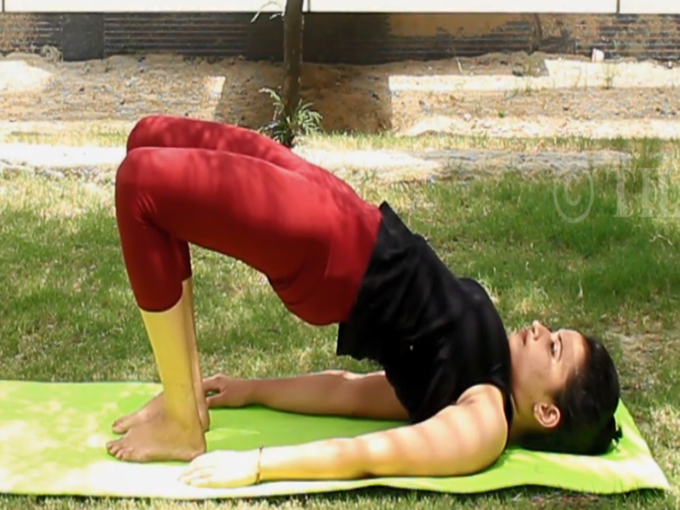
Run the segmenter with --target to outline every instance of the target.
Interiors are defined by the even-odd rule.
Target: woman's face
[[[510,344],[512,360],[513,393],[516,405],[520,411],[532,411],[541,426],[551,427],[559,424],[559,412],[553,404],[552,396],[564,388],[567,383],[584,364],[586,353],[584,337],[577,331],[564,329],[553,332],[538,321],[534,321],[531,327],[525,328],[510,336]]]

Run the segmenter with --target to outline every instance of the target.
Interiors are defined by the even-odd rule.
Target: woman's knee
[[[130,197],[131,194],[136,194],[139,190],[142,184],[142,176],[152,165],[151,158],[153,150],[143,147],[134,149],[126,155],[117,170],[115,178],[115,192],[117,205],[120,205],[120,200]]]
[[[156,145],[155,138],[157,137],[160,125],[164,122],[165,116],[159,115],[149,115],[140,119],[135,125],[128,136],[126,147],[127,152],[129,153],[136,149]]]

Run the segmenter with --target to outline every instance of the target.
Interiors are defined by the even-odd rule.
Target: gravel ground
[[[486,134],[509,137],[534,135],[559,136],[579,135],[596,137],[639,136],[677,137],[679,133],[680,91],[680,68],[661,63],[623,61],[596,63],[570,56],[516,53],[509,55],[492,54],[481,57],[428,62],[402,62],[377,66],[320,65],[306,64],[302,80],[303,98],[323,115],[326,130],[353,130],[370,133],[386,130],[412,134],[427,131],[445,131],[460,134]],[[33,55],[13,54],[0,59],[0,119],[20,130],[24,124],[41,120],[46,131],[52,121],[66,125],[86,121],[92,124],[131,122],[146,114],[157,112],[225,121],[258,128],[270,120],[273,111],[270,99],[259,90],[280,85],[283,73],[281,64],[230,59],[214,63],[171,56],[147,55],[131,57],[112,57],[105,60],[66,63]]]
[[[598,64],[567,56],[515,54],[431,62],[403,62],[379,66],[351,66],[305,65],[302,94],[323,116],[326,130],[354,130],[369,133],[387,130],[411,136],[432,132],[505,138],[582,136],[594,138],[639,137],[680,138],[680,69],[662,63],[621,61]],[[226,121],[250,127],[260,127],[271,118],[272,107],[268,97],[258,91],[263,87],[277,87],[283,71],[279,64],[234,59],[213,63],[170,56],[149,55],[64,64],[49,51],[50,58],[18,54],[0,57],[0,143],[12,132],[48,135],[59,132],[79,134],[90,129],[127,128],[145,114],[160,113]],[[304,147],[298,151],[311,160],[343,175],[378,169],[385,180],[407,180],[455,173],[463,176],[512,167],[528,173],[543,171],[579,171],[594,166],[611,165],[628,159],[627,155],[614,152],[582,153],[544,152],[525,154],[478,150],[455,150],[412,153],[396,151],[323,151]],[[55,177],[73,173],[110,182],[116,167],[125,154],[122,147],[52,147],[21,144],[0,144],[0,170],[37,172]]]

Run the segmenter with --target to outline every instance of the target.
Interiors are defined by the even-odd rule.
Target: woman
[[[139,411],[114,423],[114,431],[125,436],[107,445],[108,451],[118,459],[133,461],[172,460],[193,461],[183,480],[195,486],[236,486],[270,480],[388,476],[451,476],[475,473],[493,464],[511,441],[530,448],[588,454],[604,453],[619,435],[613,415],[619,400],[619,383],[611,358],[600,343],[573,330],[551,331],[538,322],[509,337],[487,293],[476,281],[452,275],[421,236],[413,234],[386,202],[377,207],[362,200],[346,183],[268,138],[240,127],[157,115],[141,120],[129,136],[127,154],[116,177],[116,216],[127,273],[151,344],[164,392]],[[263,273],[284,305],[300,319],[314,325],[338,324],[337,354],[377,361],[385,370],[364,376],[333,372],[290,379],[245,382],[221,377],[202,380],[196,347],[189,243],[233,257]],[[209,427],[207,389],[222,392],[210,402],[228,404],[240,391],[246,403],[259,403],[283,410],[409,420],[409,425],[364,436],[244,452],[206,452],[204,433]]]

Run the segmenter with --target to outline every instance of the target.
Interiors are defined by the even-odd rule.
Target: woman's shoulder
[[[468,293],[472,298],[476,300],[492,306],[495,308],[492,297],[486,287],[478,280],[470,277],[459,277],[458,279],[461,285]]]

